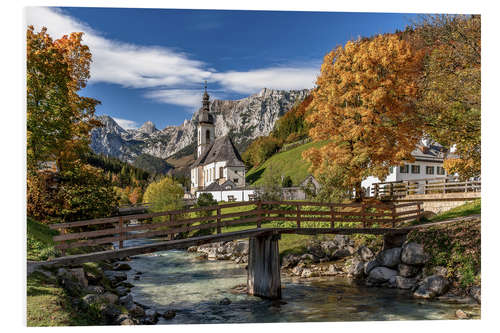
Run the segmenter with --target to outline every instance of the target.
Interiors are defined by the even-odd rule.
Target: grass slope
[[[311,148],[319,148],[326,144],[327,141],[321,141],[319,142],[311,142],[289,150],[274,155],[267,160],[262,165],[253,168],[248,171],[246,177],[246,183],[253,185],[259,185],[262,183],[264,175],[268,172],[270,166],[275,170],[280,170],[279,172],[284,176],[290,176],[294,185],[297,185],[305,179],[310,172],[309,169],[310,163],[302,159],[302,153]]]

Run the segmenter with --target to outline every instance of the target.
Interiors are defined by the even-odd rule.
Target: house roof
[[[203,189],[202,191],[214,191],[227,190],[228,185],[229,186],[231,190],[235,188],[236,188],[236,184],[233,182],[229,180],[228,180],[221,184],[214,182],[212,183]]]
[[[209,164],[218,161],[226,161],[227,166],[244,166],[244,164],[239,153],[231,139],[228,135],[224,136],[216,139],[214,143],[208,148],[204,154],[200,155],[191,167]]]
[[[456,155],[449,152],[442,146],[438,144],[432,144],[427,146],[419,145],[416,149],[412,151],[412,155],[416,160],[427,161],[431,161],[442,162],[445,157],[451,157]]]

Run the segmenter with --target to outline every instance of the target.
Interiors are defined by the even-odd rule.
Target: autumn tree
[[[27,30],[27,155],[28,172],[36,171],[41,162],[49,161],[56,161],[59,169],[70,168],[67,164],[76,161],[83,152],[88,150],[90,130],[100,123],[94,119],[95,106],[101,102],[91,98],[79,96],[77,92],[85,86],[90,74],[91,54],[88,47],[81,43],[82,33],[73,33],[54,41],[47,33],[47,29],[43,28],[40,32],[35,32],[33,26],[29,26]]]
[[[315,174],[328,173],[335,174],[340,177],[339,185],[348,190],[355,189],[356,199],[361,200],[363,191],[361,185],[361,180],[371,175],[383,179],[388,175],[390,166],[412,159],[411,152],[422,137],[422,130],[415,115],[416,101],[418,94],[417,80],[420,75],[423,53],[415,51],[412,44],[394,35],[379,35],[374,38],[348,42],[344,47],[338,47],[325,56],[317,82],[317,89],[313,92],[312,113],[306,118],[311,127],[309,134],[314,141],[330,140],[328,144],[320,148],[313,148],[303,153],[304,157],[311,161]]]
[[[422,96],[417,103],[421,121],[425,126],[426,133],[434,140],[449,148],[455,146],[458,157],[446,159],[444,165],[448,173],[458,172],[463,179],[479,175],[481,171],[481,21],[480,15],[434,15],[423,17],[415,26],[415,33],[412,37],[412,42],[417,46],[427,51],[428,55],[425,60],[423,69],[424,73],[420,85]]]

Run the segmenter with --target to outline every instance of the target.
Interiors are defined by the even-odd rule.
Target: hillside
[[[262,164],[249,170],[246,175],[246,181],[248,185],[260,185],[264,176],[269,171],[270,167],[274,170],[279,170],[280,174],[284,176],[290,176],[294,186],[297,185],[305,179],[310,172],[309,170],[310,164],[302,159],[302,153],[307,150],[313,147],[318,148],[326,144],[325,140],[320,142],[311,142],[297,147],[284,152],[278,153],[272,156]]]

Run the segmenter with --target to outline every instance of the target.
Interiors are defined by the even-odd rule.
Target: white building
[[[197,159],[191,166],[191,193],[194,194],[199,191],[214,191],[238,189],[238,191],[245,186],[245,166],[238,151],[228,134],[219,138],[215,138],[215,132],[214,119],[209,110],[209,96],[205,88],[205,92],[203,96],[203,107],[199,114],[197,149]]]
[[[441,145],[431,145],[427,146],[421,145],[411,153],[413,157],[414,155],[415,161],[410,163],[405,163],[401,166],[393,166],[384,182],[394,182],[434,178],[445,178],[447,175],[443,165],[446,151]],[[371,176],[362,181],[362,186],[365,190],[366,196],[371,196],[374,184],[382,182],[376,177]]]

